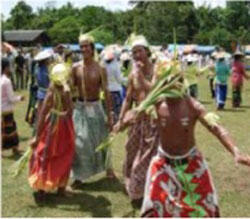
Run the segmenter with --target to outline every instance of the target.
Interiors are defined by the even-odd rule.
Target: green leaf
[[[26,168],[32,154],[32,149],[33,148],[29,147],[28,148],[26,151],[19,160],[18,160],[11,166],[10,170],[12,177],[16,178],[17,177],[21,174],[24,169]]]

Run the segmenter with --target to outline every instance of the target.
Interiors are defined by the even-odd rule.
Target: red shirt
[[[243,63],[239,61],[234,61],[233,65],[232,66],[232,84],[236,86],[241,85],[243,85],[243,78],[245,75],[245,68]]]

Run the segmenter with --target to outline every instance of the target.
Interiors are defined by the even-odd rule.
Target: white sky
[[[38,7],[45,7],[46,3],[50,1],[50,2],[54,2],[55,6],[56,7],[60,7],[70,1],[74,6],[74,7],[78,7],[81,8],[88,5],[98,6],[102,6],[108,9],[113,11],[118,10],[125,10],[130,8],[132,7],[128,5],[128,0],[25,0],[26,3],[32,7],[35,12]],[[0,5],[1,3],[1,13],[3,13],[5,19],[8,18],[11,10],[17,3],[17,2],[21,0],[1,0]],[[225,1],[227,0],[194,0],[196,6],[198,6],[204,4],[204,3],[209,4],[213,7],[220,6],[225,6]]]

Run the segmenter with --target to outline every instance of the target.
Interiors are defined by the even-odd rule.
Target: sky
[[[88,5],[101,6],[105,7],[105,8],[113,11],[118,10],[126,10],[132,7],[128,4],[128,0],[25,0],[26,3],[32,7],[35,12],[38,7],[44,7],[50,2],[55,5],[56,8],[60,7],[70,1],[73,5],[74,7],[78,7],[80,8]],[[9,17],[11,9],[16,5],[19,0],[1,0],[1,11],[3,14],[5,19]],[[199,6],[205,3],[209,4],[213,7],[220,6],[224,7],[225,5],[225,1],[227,0],[194,0],[196,6]]]

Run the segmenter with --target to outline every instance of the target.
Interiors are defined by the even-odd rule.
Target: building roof
[[[4,31],[4,37],[5,41],[12,42],[29,42],[33,41],[38,37],[46,31],[43,30],[13,30],[9,31]]]

